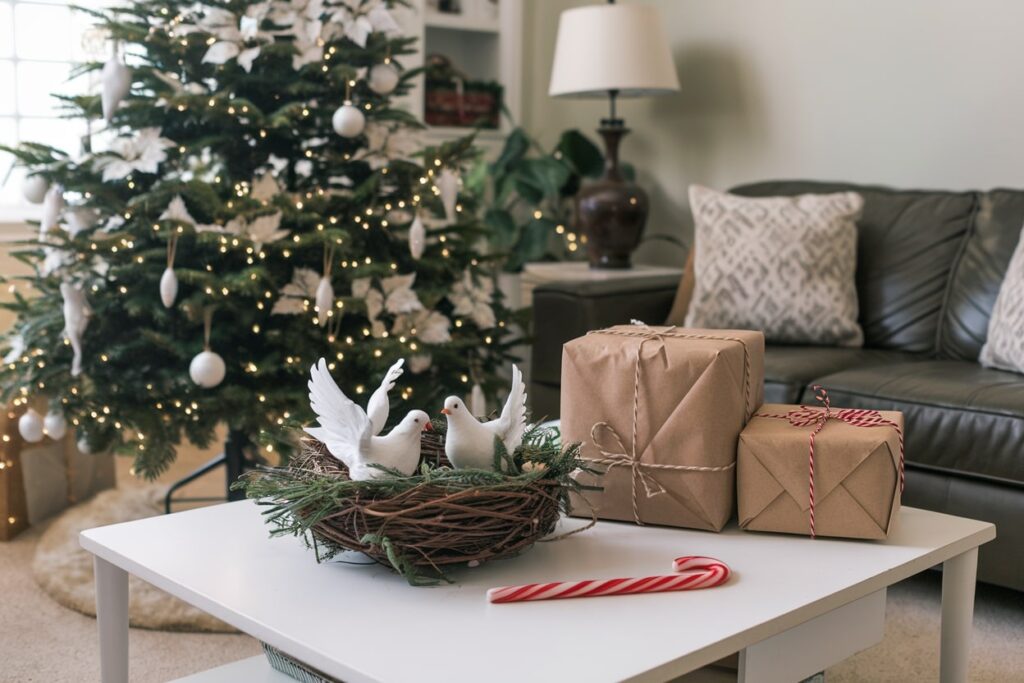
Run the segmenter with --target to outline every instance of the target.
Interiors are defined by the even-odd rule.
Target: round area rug
[[[90,616],[95,616],[95,592],[92,555],[79,546],[79,532],[90,528],[151,517],[162,513],[164,487],[151,486],[141,488],[113,489],[102,492],[86,502],[68,509],[49,526],[38,542],[33,563],[34,578],[40,587],[61,605]],[[131,575],[129,582],[129,612],[131,627],[173,631],[236,632],[234,628]]]

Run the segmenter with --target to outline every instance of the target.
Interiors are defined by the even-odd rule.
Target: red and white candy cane
[[[716,587],[728,581],[731,573],[727,565],[716,559],[697,556],[675,558],[672,569],[679,573],[639,578],[626,578],[539,583],[488,589],[487,600],[492,603],[504,603],[528,601],[664,592],[702,589]]]

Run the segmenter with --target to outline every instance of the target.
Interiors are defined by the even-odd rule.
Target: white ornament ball
[[[50,437],[51,439],[58,440],[63,438],[67,431],[67,423],[62,413],[52,410],[47,414],[43,420],[43,430],[46,436]]]
[[[189,373],[193,382],[204,388],[211,388],[220,384],[224,379],[226,372],[226,364],[220,355],[210,350],[206,350],[194,356],[189,367]]]
[[[166,308],[171,308],[174,304],[178,291],[178,280],[172,267],[167,267],[163,273],[160,280],[159,288],[161,300],[163,304]]]
[[[76,445],[79,452],[85,455],[88,455],[92,453],[92,451],[89,445],[87,438],[83,435],[77,440]]]
[[[42,204],[49,188],[49,183],[39,174],[27,176],[22,185],[22,193],[26,200],[33,204]]]
[[[359,136],[363,131],[365,127],[365,117],[358,107],[354,106],[351,101],[346,100],[334,113],[332,119],[332,125],[335,131],[340,135],[344,137],[350,138]]]
[[[18,425],[19,434],[24,441],[30,443],[36,443],[42,440],[44,436],[43,418],[35,409],[30,409],[19,418]]]
[[[398,84],[400,79],[400,75],[398,69],[390,62],[375,64],[370,70],[368,76],[368,86],[375,93],[381,95],[387,95],[394,91]]]

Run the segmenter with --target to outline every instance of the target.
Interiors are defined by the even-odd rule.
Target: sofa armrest
[[[653,324],[662,324],[670,311],[679,282],[679,275],[654,276],[591,281],[566,281],[546,283],[538,286],[533,292],[533,325],[534,341],[532,349],[531,372],[532,411],[534,415],[556,417],[559,412],[557,399],[560,382],[562,345],[591,331],[637,319]]]

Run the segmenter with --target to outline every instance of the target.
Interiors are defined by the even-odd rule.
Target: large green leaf
[[[487,162],[479,157],[470,167],[469,172],[463,175],[463,185],[466,191],[477,196],[484,196],[489,176],[489,170]]]
[[[520,181],[517,185],[522,195],[522,186],[528,186],[534,190],[533,195],[541,195],[533,201],[538,201],[545,196],[552,197],[557,197],[560,190],[569,178],[571,173],[566,165],[550,157],[543,157],[523,160],[519,166]]]
[[[516,239],[517,228],[513,219],[509,212],[501,209],[493,208],[487,211],[485,215],[484,220],[489,230],[488,239],[493,246],[499,249],[508,249],[515,243]]]
[[[499,177],[508,172],[510,167],[515,164],[523,158],[529,149],[529,139],[522,128],[516,128],[508,137],[500,155],[494,163],[492,167],[492,174]]]
[[[511,270],[519,270],[526,263],[542,260],[547,255],[549,240],[554,233],[555,223],[546,218],[533,219],[525,225],[514,251],[506,267]]]
[[[586,177],[597,177],[603,171],[604,159],[602,152],[592,141],[577,130],[570,130],[563,133],[555,150],[560,153],[562,158],[573,170],[577,174]]]

